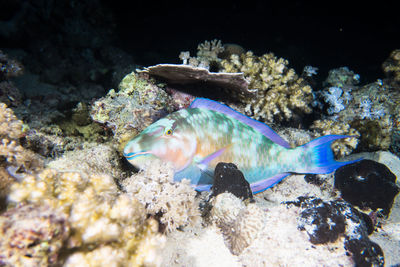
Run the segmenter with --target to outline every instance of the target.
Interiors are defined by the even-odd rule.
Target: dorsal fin
[[[248,117],[229,107],[215,101],[204,98],[196,98],[191,104],[188,108],[203,108],[211,110],[222,113],[226,115],[234,118],[250,126],[261,133],[269,139],[274,142],[286,148],[290,148],[290,144],[279,136],[275,131],[270,128],[270,127],[263,123]]]

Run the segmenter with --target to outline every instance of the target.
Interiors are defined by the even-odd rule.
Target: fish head
[[[124,155],[131,164],[137,168],[141,169],[145,169],[149,162],[156,160],[160,160],[164,162],[172,164],[175,172],[179,172],[188,166],[192,161],[196,151],[197,144],[197,140],[189,124],[182,123],[182,120],[175,120],[167,117],[162,119],[161,119],[149,126],[138,135],[128,142],[124,149]]]

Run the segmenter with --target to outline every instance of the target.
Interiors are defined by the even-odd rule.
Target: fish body
[[[146,161],[156,158],[172,164],[175,173],[173,178],[178,181],[184,178],[188,178],[198,191],[209,190],[213,182],[213,173],[216,165],[220,162],[230,162],[235,164],[243,173],[254,193],[264,191],[292,173],[329,173],[341,166],[354,162],[338,162],[334,160],[330,144],[337,139],[352,137],[340,135],[329,135],[318,138],[305,145],[293,148],[267,125],[252,119],[226,106],[214,101],[202,98],[196,98],[189,108],[172,113],[149,126],[127,144],[124,150],[124,155],[132,165],[142,169]]]

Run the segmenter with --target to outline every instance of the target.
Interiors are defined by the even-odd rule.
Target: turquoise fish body
[[[250,184],[253,192],[258,193],[274,185],[284,178],[292,173],[330,173],[339,167],[353,162],[335,162],[330,146],[333,141],[352,136],[332,135],[320,137],[302,146],[293,148],[267,125],[252,119],[226,106],[214,101],[202,98],[198,98],[192,102],[190,107],[170,114],[149,126],[137,136],[128,142],[124,150],[124,155],[132,165],[142,168],[147,161],[156,158],[172,164],[175,173],[174,178],[177,182],[184,178],[188,178],[198,191],[209,190],[213,182],[213,173],[216,165],[220,162],[230,162],[235,164],[243,173],[246,179]]]

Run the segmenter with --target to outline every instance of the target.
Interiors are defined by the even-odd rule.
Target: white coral
[[[198,201],[195,197],[196,193],[190,184],[190,180],[184,179],[179,182],[173,182],[173,176],[174,174],[170,166],[161,162],[154,162],[151,167],[123,181],[123,186],[127,192],[131,194],[146,206],[146,213],[154,215],[161,215],[160,221],[166,225],[168,231],[172,231],[176,228],[197,222],[200,215],[198,208]]]

